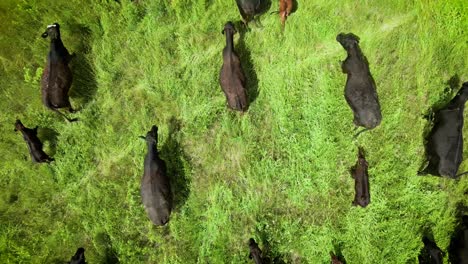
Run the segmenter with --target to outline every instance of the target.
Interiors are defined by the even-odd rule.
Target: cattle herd
[[[457,173],[462,160],[463,144],[462,130],[463,126],[463,112],[465,103],[468,99],[468,82],[465,82],[457,94],[444,108],[436,109],[431,119],[433,126],[426,139],[426,151],[427,165],[419,174],[430,174],[454,179],[463,175]],[[356,127],[362,126],[364,129],[358,133],[375,128],[381,123],[382,115],[375,82],[370,72],[368,61],[359,46],[359,37],[351,33],[341,33],[335,38],[347,52],[347,56],[341,65],[342,71],[348,75],[344,91],[345,98],[353,113]],[[150,220],[157,226],[164,226],[170,219],[173,198],[164,160],[158,156],[158,128],[155,124],[143,139],[147,142],[147,152],[144,162],[144,171],[140,191],[143,205]],[[48,26],[42,37],[50,37],[50,48],[41,81],[42,102],[45,106],[64,117],[69,122],[78,121],[68,117],[58,110],[65,108],[71,113],[75,112],[71,106],[68,93],[72,83],[72,72],[68,65],[72,58],[61,39],[59,23],[55,23]],[[248,110],[247,80],[242,68],[242,63],[234,48],[234,36],[237,32],[233,22],[227,22],[222,32],[226,39],[226,45],[222,52],[223,60],[219,78],[220,85],[226,97],[228,107],[237,111],[244,112]],[[368,166],[363,148],[359,147],[356,165],[349,170],[355,181],[355,196],[352,205],[366,207],[370,202]],[[455,231],[449,249],[451,263],[468,263],[468,216],[462,216],[460,220],[460,225]],[[15,131],[20,131],[27,144],[32,161],[38,163],[55,161],[43,151],[41,142],[37,135],[37,126],[33,129],[25,127],[20,120],[16,120]],[[419,257],[419,263],[442,263],[443,253],[432,240],[425,235],[422,240],[424,247]],[[236,0],[245,28],[259,12],[261,0]],[[262,256],[262,252],[253,238],[249,240],[250,257],[256,264],[270,262],[266,256]],[[293,0],[281,0],[279,13],[283,30],[287,17],[292,13]],[[85,263],[84,248],[79,248],[69,263]],[[331,252],[331,263],[343,263],[344,259]]]

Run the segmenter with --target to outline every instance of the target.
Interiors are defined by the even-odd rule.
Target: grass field
[[[468,205],[468,177],[464,176],[459,180],[416,175],[424,161],[423,135],[429,123],[423,117],[431,107],[447,103],[468,77],[468,4],[462,0],[431,1],[427,0],[299,1],[297,11],[291,15],[282,35],[278,16],[268,14],[279,7],[274,0],[269,12],[260,17],[261,25],[235,36],[236,47],[247,75],[251,105],[248,112],[242,115],[228,110],[218,80],[225,40],[221,32],[225,21],[239,21],[240,17],[234,0],[170,0],[129,2],[61,0],[51,1],[2,0],[0,4],[0,86],[1,92],[0,191],[0,263],[56,263],[69,259],[78,246],[86,247],[87,263],[249,263],[247,240],[253,236],[269,256],[290,263],[329,263],[329,251],[341,252],[348,263],[417,263],[422,233],[433,233],[437,245],[445,252],[457,220],[458,208]],[[353,139],[354,129],[352,113],[343,96],[346,75],[341,72],[340,63],[347,55],[335,38],[339,32],[353,32],[361,38],[361,47],[369,61],[382,107],[383,122],[380,126]],[[71,97],[80,122],[68,123],[42,105],[39,84],[50,41],[40,38],[47,25],[59,21],[65,46],[77,55],[71,64],[74,75]],[[137,137],[145,134],[153,124],[159,125],[161,155],[167,161],[176,203],[170,222],[166,227],[158,228],[151,224],[140,201],[139,186],[143,171],[145,143]],[[365,148],[370,168],[371,203],[366,209],[350,206],[354,196],[354,182],[348,170],[356,163],[358,145]],[[22,137],[12,131],[17,117],[28,127],[40,126],[39,137],[45,142],[45,151],[56,159],[52,164],[33,165]],[[459,171],[468,171],[468,162],[463,162]]]

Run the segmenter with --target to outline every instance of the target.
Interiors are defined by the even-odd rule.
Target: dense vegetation
[[[0,85],[1,89],[0,234],[0,263],[52,263],[69,259],[79,245],[85,247],[88,263],[180,263],[247,263],[247,238],[254,237],[270,256],[292,263],[328,263],[330,251],[340,251],[349,263],[415,263],[422,245],[421,234],[432,232],[439,247],[445,250],[457,221],[458,208],[468,205],[468,177],[458,180],[416,175],[424,162],[423,137],[429,123],[423,116],[434,106],[440,106],[449,100],[468,77],[467,35],[468,21],[466,0],[298,1],[298,9],[287,21],[286,29],[282,35],[278,16],[267,13],[260,18],[261,24],[234,37],[249,81],[251,108],[243,115],[228,110],[218,80],[225,40],[220,32],[226,20],[239,21],[240,17],[234,0],[87,1],[65,0],[48,1],[4,0],[0,3]],[[369,61],[382,105],[383,121],[380,126],[353,139],[352,113],[343,96],[345,78],[339,63],[347,54],[335,39],[339,32],[352,32],[361,37],[361,46]],[[50,43],[39,35],[53,22],[60,22],[64,45],[77,55],[71,64],[74,75],[71,97],[80,122],[68,123],[42,105],[39,82]],[[173,182],[176,206],[169,224],[162,228],[154,227],[148,219],[140,202],[139,186],[146,144],[137,137],[145,134],[154,123],[160,127],[160,147]],[[354,193],[354,182],[349,173],[357,158],[357,146],[364,146],[370,167],[371,203],[366,209],[351,206]],[[45,150],[57,160],[50,164],[32,165],[23,138],[12,130],[16,117],[29,127],[39,126],[39,137],[45,141]],[[463,162],[459,172],[468,171],[468,162]],[[273,1],[270,11],[278,10],[278,1]]]

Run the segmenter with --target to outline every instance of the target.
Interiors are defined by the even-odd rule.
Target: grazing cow
[[[220,85],[226,96],[228,104],[231,109],[243,112],[247,110],[248,106],[248,100],[246,88],[246,79],[238,56],[234,50],[233,34],[237,33],[232,22],[227,22],[222,33],[226,35],[226,46],[223,50],[223,64],[220,73]]]
[[[436,243],[430,240],[426,237],[424,237],[423,240],[424,246],[419,255],[418,258],[420,264],[442,264],[443,262],[443,252],[437,247]]]
[[[427,174],[427,173],[438,176],[443,176],[451,178],[458,178],[456,174],[462,161],[463,145],[463,137],[462,133],[464,120],[463,115],[465,102],[468,100],[468,82],[465,82],[457,94],[446,107],[436,112],[434,116],[434,125],[427,139],[426,152],[426,156],[429,163],[422,173],[423,174]]]
[[[36,163],[49,162],[53,161],[54,159],[48,156],[42,149],[43,145],[42,143],[37,136],[37,131],[38,127],[37,126],[33,129],[28,128],[24,126],[20,120],[16,120],[15,127],[14,131],[19,131],[22,133],[23,137],[27,144],[32,161]]]
[[[343,47],[347,52],[347,57],[342,63],[342,71],[347,74],[347,80],[345,88],[345,97],[354,114],[354,124],[357,126],[362,126],[366,128],[365,130],[374,128],[380,124],[382,118],[380,106],[376,90],[376,85],[370,72],[368,63],[359,46],[359,38],[355,35],[351,33],[348,34],[340,33],[336,39]]]
[[[282,27],[284,31],[285,23],[286,21],[288,16],[291,14],[293,7],[293,1],[291,0],[280,0],[279,3],[279,13],[282,26]]]
[[[358,155],[358,160],[355,166],[351,170],[352,177],[355,179],[355,196],[354,200],[352,204],[356,206],[357,205],[362,207],[366,207],[370,202],[369,182],[368,175],[368,164],[364,156],[364,152],[362,148],[359,148]]]
[[[339,258],[335,255],[334,254],[333,252],[330,252],[331,260],[331,264],[343,264],[343,262],[341,262]]]
[[[78,248],[78,249],[75,254],[68,263],[71,264],[86,264],[84,252],[85,252],[85,249],[83,248]]]
[[[141,195],[143,204],[148,215],[151,220],[155,225],[162,226],[168,222],[171,213],[172,205],[172,196],[169,179],[166,174],[166,165],[164,161],[160,159],[157,147],[158,137],[158,127],[154,125],[144,138],[147,143],[148,151],[145,158],[144,165],[144,174],[141,183]]]
[[[249,247],[250,251],[249,258],[254,260],[255,264],[262,264],[263,262],[262,256],[262,252],[253,238],[250,238],[249,241]]]
[[[449,251],[449,255],[450,263],[464,264],[468,264],[468,215],[462,216],[462,222],[455,232],[455,235],[452,240],[450,244]]]
[[[78,119],[70,119],[57,109],[64,108],[68,108],[69,112],[74,112],[69,100],[68,92],[69,92],[72,82],[72,73],[68,65],[72,57],[64,46],[60,36],[60,27],[58,23],[53,23],[55,24],[47,26],[47,30],[42,35],[43,39],[49,36],[51,40],[50,45],[50,49],[47,58],[47,62],[44,69],[41,82],[42,100],[44,105],[48,108],[61,115],[67,120],[71,122]]]
[[[237,5],[241,15],[246,26],[250,20],[251,22],[254,18],[254,17],[258,12],[260,8],[261,0],[236,0]]]

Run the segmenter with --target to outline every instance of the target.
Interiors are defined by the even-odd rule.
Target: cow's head
[[[24,130],[25,127],[24,126],[20,120],[18,118],[15,123],[15,127],[14,131],[17,132],[15,131],[20,131]]]
[[[46,31],[41,35],[44,39],[45,38],[49,36],[50,36],[51,39],[55,39],[60,38],[60,25],[57,23],[55,23],[51,25],[48,25]]]
[[[85,258],[84,254],[85,250],[84,248],[78,248],[78,249],[73,257],[72,257],[70,262],[68,263],[71,264],[85,264]]]
[[[352,33],[344,34],[346,33],[341,33],[337,35],[336,39],[346,50],[355,46],[359,43],[360,38]]]
[[[158,139],[158,127],[155,125],[153,125],[151,130],[147,132],[146,137],[140,136],[140,138],[145,139],[147,143],[149,143],[153,144],[153,143],[157,145]]]
[[[222,32],[222,34],[229,34],[233,35],[233,34],[237,33],[237,32],[234,25],[234,24],[230,21],[226,23]]]

